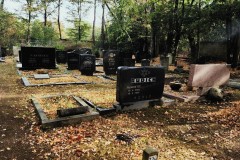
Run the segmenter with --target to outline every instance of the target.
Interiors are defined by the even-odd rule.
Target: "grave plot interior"
[[[91,103],[83,99],[75,96],[69,95],[51,95],[47,96],[43,96],[31,98],[36,111],[40,119],[41,124],[44,129],[66,125],[94,119],[98,117],[99,113],[95,111],[94,106],[88,105]]]

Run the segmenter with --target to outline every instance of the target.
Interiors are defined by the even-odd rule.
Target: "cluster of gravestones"
[[[107,76],[113,74],[117,75],[117,101],[121,104],[132,102],[145,100],[158,99],[162,97],[163,90],[164,84],[164,79],[165,75],[163,67],[150,67],[150,60],[146,59],[142,60],[142,67],[135,67],[135,60],[128,56],[124,56],[124,54],[116,50],[107,50],[109,51],[104,51],[103,64],[104,71]],[[90,49],[86,48],[77,49],[69,52],[65,51],[55,51],[55,48],[37,47],[21,47],[21,51],[19,53],[19,58],[22,65],[22,69],[39,69],[37,68],[56,69],[56,63],[67,63],[68,69],[70,70],[79,69],[83,75],[92,75],[95,71],[96,67],[95,62],[96,58],[92,53]]]

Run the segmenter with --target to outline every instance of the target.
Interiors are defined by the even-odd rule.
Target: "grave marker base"
[[[43,130],[57,127],[61,127],[67,125],[73,124],[80,123],[83,121],[87,121],[92,120],[98,117],[99,117],[99,113],[95,111],[95,109],[91,107],[93,106],[88,105],[89,112],[84,114],[72,115],[74,116],[59,117],[55,119],[48,119],[42,108],[40,104],[36,98],[33,98],[31,99],[36,111],[38,116],[40,119],[41,127]],[[80,104],[84,103],[82,101],[86,102],[85,101],[85,100],[78,97],[74,96],[75,100]],[[59,95],[53,95],[49,96],[44,96],[40,98],[48,98],[56,96],[61,96]],[[89,102],[87,103],[86,101],[87,105]]]

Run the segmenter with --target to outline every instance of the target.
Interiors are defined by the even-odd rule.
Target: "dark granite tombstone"
[[[73,51],[74,52],[71,52],[67,53],[67,61],[68,69],[71,70],[79,69],[79,53],[77,53]]]
[[[92,52],[90,48],[79,48],[75,50],[76,53],[83,54],[92,54]]]
[[[142,59],[141,62],[141,66],[150,66],[150,60],[148,59]]]
[[[131,58],[124,58],[123,66],[135,66],[135,60]]]
[[[80,58],[79,63],[80,61],[80,67],[79,69],[83,75],[90,75],[92,76],[96,69],[95,59],[96,59],[94,55],[88,54],[80,54]]]
[[[55,48],[39,47],[21,47],[21,53],[22,69],[37,69],[41,68],[50,69],[54,69],[56,68],[55,57]]]
[[[117,89],[116,98],[119,103],[122,104],[130,102],[134,102],[146,100],[158,99],[162,97],[164,86],[165,72],[163,67],[119,67],[117,71]]]
[[[104,71],[106,75],[116,74],[117,68],[119,65],[119,51],[115,50],[111,50],[104,52],[103,63]]]
[[[19,62],[23,63],[22,62],[22,53],[20,49],[19,51]]]
[[[56,59],[57,63],[61,63],[65,64],[67,61],[67,52],[66,51],[62,51],[58,50],[57,52],[56,50]]]

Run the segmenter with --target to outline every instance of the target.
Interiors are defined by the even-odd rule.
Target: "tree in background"
[[[84,35],[86,34],[81,32],[86,32],[83,30],[87,30],[86,29],[88,25],[87,26],[84,22],[82,25],[82,14],[85,13],[88,8],[85,10],[83,9],[83,5],[91,4],[89,3],[91,2],[84,0],[70,0],[68,1],[72,4],[71,5],[69,8],[69,12],[72,18],[68,20],[74,24],[74,30],[76,30],[77,28],[78,38],[77,40],[80,41],[83,37],[80,36]],[[81,28],[81,27],[85,27],[86,28]],[[75,31],[74,33],[76,33]]]
[[[51,45],[54,40],[55,42],[58,38],[57,39],[57,34],[53,27],[52,28],[51,22],[47,22],[47,26],[44,26],[44,22],[43,24],[40,20],[35,20],[32,25],[31,32],[31,41],[36,45]]]
[[[79,32],[79,22],[76,20],[74,24],[74,27],[72,28],[67,29],[67,35],[71,38],[69,39],[76,41],[74,42],[78,42],[79,41],[79,37],[81,37],[80,41],[81,40],[83,40],[90,35],[90,28],[91,28],[90,24],[89,24],[82,22],[80,28],[81,28],[81,32]]]

